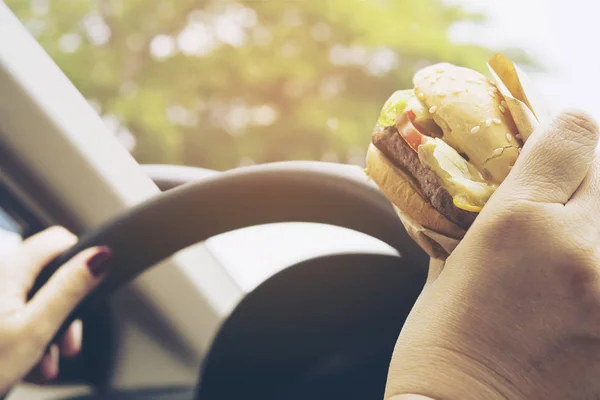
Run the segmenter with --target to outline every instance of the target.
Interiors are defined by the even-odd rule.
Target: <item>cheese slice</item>
[[[463,158],[460,154],[445,142],[438,138],[427,138],[419,148],[418,152],[421,163],[430,168],[440,179],[442,186],[453,198],[454,205],[461,209],[474,212],[479,212],[496,189],[497,186],[485,180],[474,166]]]

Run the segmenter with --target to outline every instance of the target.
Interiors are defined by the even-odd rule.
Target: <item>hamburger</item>
[[[474,70],[446,63],[439,63],[419,70],[413,77],[413,89],[396,91],[386,102],[373,132],[366,159],[366,172],[398,210],[424,228],[450,238],[461,238],[499,185],[506,177],[516,161],[523,143],[505,100],[494,82]]]

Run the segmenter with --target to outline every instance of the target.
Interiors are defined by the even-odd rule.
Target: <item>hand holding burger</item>
[[[579,113],[564,113],[529,137],[509,176],[497,188],[454,252],[448,257],[439,277],[426,286],[407,320],[399,337],[389,370],[386,399],[401,400],[433,399],[490,400],[559,400],[600,398],[600,241],[600,159],[594,154],[598,144],[598,128],[590,118]]]
[[[600,135],[595,121],[580,113],[564,113],[538,128],[532,123],[523,135],[523,117],[511,111],[515,98],[505,97],[507,87],[472,70],[447,64],[437,64],[419,71],[414,78],[414,89],[396,92],[385,105],[372,138],[367,157],[367,172],[395,207],[409,232],[436,259],[435,268],[401,332],[389,370],[386,399],[400,400],[485,399],[600,399],[600,251],[600,160],[595,153]],[[444,238],[457,239],[451,252],[439,245]],[[421,236],[415,226],[429,233]]]

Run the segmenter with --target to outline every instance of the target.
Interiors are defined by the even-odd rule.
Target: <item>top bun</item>
[[[510,114],[497,88],[483,75],[473,70],[446,63],[441,63],[424,68],[416,73],[413,80],[416,95],[424,106],[428,109],[437,125],[441,127],[445,141],[475,166],[482,174],[484,178],[498,184],[505,179],[518,156],[519,142],[516,138],[517,130]]]

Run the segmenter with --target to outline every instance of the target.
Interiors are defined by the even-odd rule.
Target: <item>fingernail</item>
[[[112,257],[112,250],[108,247],[104,246],[99,249],[99,251],[87,260],[87,265],[93,276],[98,277],[103,274],[104,274],[108,266],[108,262]]]

